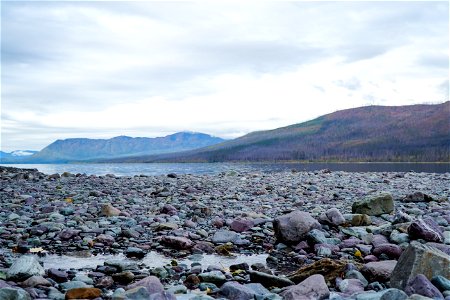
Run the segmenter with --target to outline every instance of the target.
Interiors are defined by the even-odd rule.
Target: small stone
[[[345,279],[341,281],[340,281],[338,285],[339,290],[344,293],[350,295],[351,295],[358,292],[364,291],[364,285],[360,280],[356,279]]]
[[[419,219],[411,223],[408,228],[408,233],[412,239],[423,239],[427,241],[433,242],[444,243],[444,238],[443,233],[440,229],[437,223],[431,218],[426,218],[424,219]]]
[[[253,227],[254,225],[254,221],[248,218],[236,218],[238,219],[234,219],[230,225],[230,229],[236,232],[243,232],[247,231]]]
[[[324,277],[321,275],[317,274],[309,277],[300,283],[296,285],[288,287],[287,289],[280,294],[285,300],[311,299],[325,299],[331,294],[327,286]]]
[[[68,279],[68,273],[64,271],[62,271],[52,268],[51,268],[47,270],[47,273],[48,277],[54,280],[58,283],[66,282]]]
[[[198,276],[202,281],[207,282],[215,283],[220,284],[226,281],[226,277],[225,276],[222,272],[218,271],[209,271],[211,272],[207,272],[199,274]]]
[[[134,288],[143,287],[148,291],[148,294],[158,293],[159,292],[163,292],[164,288],[160,281],[157,277],[153,276],[149,276],[147,277],[142,279],[134,283],[127,286],[127,290],[136,289]]]
[[[123,272],[117,273],[112,275],[113,280],[121,284],[127,284],[131,283],[134,279],[135,275],[131,272],[129,271],[125,271]]]
[[[331,208],[324,213],[331,224],[337,226],[341,225],[345,223],[345,219],[341,212],[336,208]]]
[[[26,287],[45,286],[52,286],[52,285],[48,280],[41,276],[37,276],[35,275],[29,278],[22,283],[22,286]]]
[[[267,288],[276,287],[284,287],[292,285],[294,285],[294,282],[289,279],[285,277],[278,276],[269,274],[263,272],[255,271],[249,271],[251,283],[252,282],[260,283]]]
[[[401,256],[402,250],[398,245],[386,243],[382,243],[384,244],[377,245],[373,250],[373,254],[379,257],[381,254],[385,254],[388,258],[393,259],[397,259]]]
[[[68,290],[65,296],[66,299],[94,299],[100,297],[102,293],[100,289],[96,288],[76,288],[74,289]]]
[[[194,242],[193,242],[189,239],[185,237],[171,236],[164,236],[161,241],[162,243],[171,247],[175,249],[182,250],[189,249],[193,247],[194,246]]]
[[[368,281],[378,281],[385,282],[389,280],[394,269],[397,263],[397,261],[393,260],[384,260],[386,261],[370,262],[365,264],[362,269],[362,273],[370,280]]]

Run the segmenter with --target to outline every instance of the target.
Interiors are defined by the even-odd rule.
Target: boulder
[[[439,275],[450,279],[450,256],[435,248],[427,245],[421,244],[419,242],[413,241],[401,255],[396,266],[393,271],[390,281],[391,286],[400,289],[404,289],[407,283],[418,274],[423,274],[429,279]]]
[[[306,238],[309,232],[313,229],[321,229],[320,223],[315,219],[307,212],[299,211],[298,210],[278,217],[274,219],[273,223],[275,234],[278,240],[279,241],[291,244],[297,243]]]
[[[220,293],[224,295],[226,299],[235,300],[248,300],[253,299],[256,294],[254,291],[247,287],[235,281],[231,281],[223,284],[220,290]]]
[[[6,275],[8,280],[23,281],[34,275],[41,276],[45,274],[44,268],[40,265],[38,260],[35,256],[29,255],[25,255],[18,258],[12,265],[8,270]]]
[[[87,287],[85,288],[77,288],[69,290],[67,292],[65,296],[66,300],[71,299],[95,299],[101,296],[102,293],[100,289],[96,288],[91,288]]]
[[[297,300],[301,299],[308,300],[308,299],[315,300],[326,299],[331,294],[326,284],[325,280],[323,276],[319,274],[309,277],[300,283],[296,285],[286,288],[280,295],[286,300]]]
[[[382,193],[373,197],[368,197],[362,200],[354,202],[352,206],[352,213],[366,214],[372,216],[378,216],[384,214],[388,214],[394,211],[394,202],[391,194],[387,193]]]
[[[427,277],[422,274],[418,274],[410,280],[407,284],[405,288],[405,291],[408,295],[417,294],[435,299],[444,299],[444,298],[442,294],[427,278]]]
[[[443,243],[444,239],[443,233],[436,222],[431,218],[427,218],[423,219],[418,219],[410,224],[408,228],[408,233],[411,239],[423,239],[430,242],[434,242]]]

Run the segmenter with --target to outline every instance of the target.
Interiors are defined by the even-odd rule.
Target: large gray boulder
[[[8,288],[0,288],[0,299],[5,300],[30,300],[32,299],[28,292],[22,289],[16,288],[10,288],[6,287]]]
[[[227,299],[234,300],[247,300],[254,299],[254,298],[256,294],[254,291],[247,287],[235,281],[231,281],[223,284],[220,290],[221,294],[223,294]]]
[[[391,193],[382,193],[375,196],[369,197],[359,201],[355,201],[352,206],[352,213],[363,214],[374,216],[378,216],[384,214],[388,214],[394,211],[394,202]]]
[[[320,229],[321,227],[320,223],[315,219],[307,212],[303,212],[297,210],[290,213],[275,218],[273,222],[275,234],[278,240],[285,243],[292,244],[297,243],[307,238],[308,233],[313,229]]]
[[[8,280],[18,281],[22,281],[27,279],[32,276],[36,275],[37,276],[41,276],[45,274],[45,270],[40,264],[36,256],[30,255],[25,255],[18,258],[12,265],[8,270],[6,275]]]
[[[331,294],[327,286],[323,275],[317,274],[309,277],[303,281],[296,285],[285,288],[287,289],[280,294],[286,300],[296,300],[300,299],[305,300],[315,300],[326,299]]]
[[[416,275],[421,274],[425,275],[430,280],[435,276],[439,275],[450,279],[450,256],[437,249],[436,248],[413,241],[401,255],[391,275],[390,283],[392,287],[404,290],[405,287],[409,281],[413,279]]]

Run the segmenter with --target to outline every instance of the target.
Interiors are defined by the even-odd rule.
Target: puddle
[[[170,264],[171,259],[151,250],[143,259],[134,259],[126,258],[125,254],[111,255],[99,255],[87,257],[82,257],[63,255],[48,255],[39,259],[46,269],[53,268],[82,270],[80,269],[94,269],[99,265],[103,265],[106,260],[116,260],[131,261],[141,263],[150,268],[161,267]],[[245,255],[241,254],[234,257],[228,257],[216,255],[206,255],[195,254],[182,259],[177,260],[178,263],[185,264],[189,266],[194,262],[199,262],[205,268],[210,265],[214,265],[227,268],[231,265],[245,262],[250,265],[257,263],[261,263],[265,265],[268,254],[263,254]]]

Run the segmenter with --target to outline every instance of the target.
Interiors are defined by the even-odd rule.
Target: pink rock
[[[190,239],[184,237],[170,236],[164,236],[161,241],[162,243],[167,245],[175,249],[182,250],[193,248],[194,244]]]
[[[237,232],[242,232],[246,231],[250,229],[254,226],[254,224],[253,220],[246,218],[236,218],[238,219],[234,219],[230,225],[230,229]]]
[[[142,287],[146,288],[149,293],[150,294],[159,293],[164,291],[164,288],[160,281],[157,277],[153,276],[149,276],[142,279],[141,280],[127,286],[126,289],[127,290],[133,289],[138,287]]]
[[[280,294],[285,300],[300,300],[298,299],[307,300],[317,300],[329,298],[328,297],[330,293],[323,276],[324,275],[316,274],[309,277],[303,281],[296,285],[287,287],[285,291]]]

